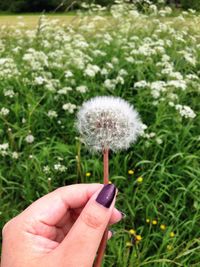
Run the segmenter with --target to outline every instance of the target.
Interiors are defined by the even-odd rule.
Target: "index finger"
[[[103,186],[102,184],[74,184],[76,185],[65,186],[58,189],[44,196],[36,201],[32,204],[18,216],[22,219],[30,220],[34,222],[38,221],[48,225],[53,226],[57,224],[62,219],[64,215],[66,215],[68,209],[71,209],[83,207],[88,201],[93,194]]]

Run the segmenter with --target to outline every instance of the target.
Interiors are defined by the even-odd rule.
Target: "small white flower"
[[[49,110],[47,114],[49,118],[56,118],[58,116],[57,112],[53,110]]]
[[[88,89],[86,86],[82,85],[77,87],[76,86],[76,90],[81,93],[85,93],[89,90]]]
[[[65,95],[70,91],[72,91],[72,88],[70,87],[65,87],[59,90],[58,91],[57,93],[61,95]]]
[[[73,77],[73,73],[70,71],[66,71],[65,74],[65,78],[69,78]]]
[[[100,151],[105,148],[109,148],[113,150],[126,149],[130,146],[130,144],[136,141],[137,137],[141,134],[142,130],[142,124],[138,114],[130,104],[124,100],[118,97],[102,96],[104,97],[96,97],[91,99],[83,104],[77,115],[78,119],[76,125],[83,139],[88,146],[95,151]]]
[[[4,91],[4,96],[9,96],[7,97],[13,98],[15,94],[13,90],[11,89]]]
[[[74,113],[75,108],[76,110],[76,105],[69,103],[67,103],[63,105],[62,108],[66,111],[67,111],[72,114],[73,113]]]
[[[35,139],[33,135],[30,134],[26,136],[25,141],[28,143],[33,143]]]
[[[67,169],[65,166],[59,163],[55,164],[54,163],[54,168],[56,171],[65,172]]]
[[[12,156],[13,159],[18,159],[19,157],[19,153],[17,152],[13,152],[11,156]]]
[[[8,111],[10,110],[4,107],[2,109],[1,107],[0,114],[0,115],[4,116],[8,115],[10,111]]]
[[[46,165],[46,166],[43,167],[43,171],[47,174],[50,173],[50,167]]]

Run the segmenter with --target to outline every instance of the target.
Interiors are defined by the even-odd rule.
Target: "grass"
[[[0,26],[4,26],[2,25],[9,26],[14,26],[14,27],[18,24],[19,27],[20,25],[20,23],[24,23],[28,28],[33,28],[37,27],[39,21],[41,16],[41,14],[36,14],[30,13],[32,14],[21,14],[18,16],[12,14],[6,15],[2,14],[1,16],[0,14]],[[72,19],[74,15],[72,12],[72,14],[66,13],[68,14],[62,13],[64,14],[47,14],[47,18],[50,20],[58,20],[60,24],[61,23],[69,23]]]
[[[4,64],[0,66],[0,144],[9,143],[9,148],[0,150],[0,226],[16,215],[36,199],[60,186],[81,182],[102,181],[102,155],[91,155],[81,142],[74,127],[75,114],[62,109],[64,103],[74,103],[77,110],[83,101],[97,95],[109,95],[120,96],[134,105],[147,127],[142,137],[130,149],[115,154],[111,152],[110,169],[110,179],[119,189],[117,207],[127,214],[126,218],[114,227],[116,234],[108,243],[108,248],[104,266],[115,267],[143,266],[154,267],[177,266],[200,266],[200,252],[199,225],[200,214],[199,197],[200,193],[199,138],[199,60],[200,56],[199,33],[196,23],[199,19],[198,15],[187,14],[183,19],[150,15],[146,17],[134,14],[126,7],[115,9],[112,18],[105,17],[100,12],[100,16],[78,17],[78,26],[68,22],[69,17],[62,16],[61,20],[66,20],[66,25],[56,24],[50,20],[42,20],[38,26],[38,16],[24,16],[25,21],[34,31],[18,26],[15,33],[9,27],[1,28],[1,55],[0,60],[4,59]],[[180,113],[177,105],[190,107],[197,115],[189,117],[191,113]],[[136,240],[136,236],[130,233],[129,229],[134,229],[142,238],[141,242]],[[81,85],[88,87],[86,93],[80,93],[77,87]],[[33,143],[26,143],[26,137],[31,134],[35,137]],[[100,68],[94,75],[89,75],[94,65]],[[8,18],[11,24],[16,24],[17,18],[13,16]],[[50,117],[48,111],[56,111],[56,117]],[[3,115],[2,108],[9,109],[9,114]],[[161,224],[167,225],[165,230],[160,229]],[[54,168],[58,163],[65,168]],[[143,177],[142,182],[138,182],[137,177]],[[146,85],[136,84],[144,80]],[[129,170],[134,170],[134,174],[129,174]],[[66,87],[66,94],[61,90]],[[4,18],[0,16],[1,25]],[[9,90],[14,92],[12,98]],[[87,171],[92,175],[86,176]],[[163,82],[160,86],[159,81]]]

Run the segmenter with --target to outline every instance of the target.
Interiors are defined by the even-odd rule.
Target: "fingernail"
[[[115,196],[116,191],[116,187],[112,184],[106,184],[108,185],[104,185],[104,186],[100,192],[96,199],[97,202],[107,208],[109,208],[110,207],[113,200]]]
[[[111,229],[110,230],[110,231],[113,237],[116,233],[117,232]]]
[[[126,218],[126,214],[125,213],[120,211],[122,216],[122,219]]]

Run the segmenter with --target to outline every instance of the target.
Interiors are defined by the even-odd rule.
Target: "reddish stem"
[[[101,267],[101,266],[103,259],[104,254],[106,247],[106,245],[108,237],[108,227],[107,227],[104,233],[98,250],[96,260],[94,266],[95,267]],[[109,149],[104,149],[103,152],[103,157],[104,175],[104,184],[108,184],[109,182]]]

